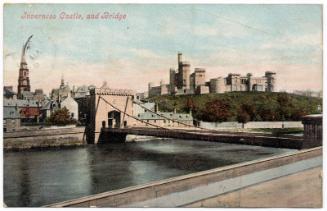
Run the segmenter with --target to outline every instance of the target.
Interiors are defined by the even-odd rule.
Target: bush
[[[203,120],[213,122],[213,121],[218,122],[227,121],[231,115],[230,110],[230,104],[226,101],[219,100],[215,100],[207,103],[205,107],[206,107],[206,110],[203,110],[202,113],[202,118]]]
[[[65,108],[58,109],[53,112],[50,116],[50,118],[46,119],[46,123],[47,122],[54,125],[63,125],[72,124],[76,124],[76,120],[72,118],[71,117],[68,109],[64,107]]]

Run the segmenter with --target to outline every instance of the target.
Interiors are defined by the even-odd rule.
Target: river
[[[128,142],[121,144],[89,145],[81,147],[71,148],[32,150],[17,152],[4,152],[4,201],[10,207],[30,207],[39,206],[103,192],[146,183],[152,181],[163,179],[242,162],[266,157],[291,151],[290,149],[283,149],[244,145],[229,144],[191,140],[163,139],[153,139],[141,142]]]

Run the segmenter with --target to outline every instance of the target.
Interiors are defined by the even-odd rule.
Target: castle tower
[[[64,82],[64,78],[62,74],[60,87],[63,87],[65,85]]]
[[[275,90],[275,77],[276,73],[275,72],[267,71],[265,73],[265,77],[267,78],[267,82],[266,91],[269,92],[274,92]]]
[[[252,79],[252,75],[253,74],[249,73],[247,75],[247,91],[252,91],[252,82],[251,77]]]
[[[182,53],[180,52],[178,52],[178,67],[182,62]]]
[[[27,66],[26,57],[25,59],[26,50],[29,49],[29,42],[33,35],[31,35],[23,46],[21,60],[19,72],[17,95],[18,95],[18,99],[21,99],[23,91],[29,91],[31,90],[29,78],[29,70]]]
[[[178,89],[182,89],[185,91],[189,89],[190,87],[190,77],[189,79],[190,73],[190,63],[184,61],[183,63],[182,58],[182,53],[179,52],[178,55],[178,72],[177,83],[176,85]]]
[[[174,95],[175,94],[176,80],[176,73],[174,69],[172,68],[170,68],[170,83],[169,81],[170,89],[170,94]]]

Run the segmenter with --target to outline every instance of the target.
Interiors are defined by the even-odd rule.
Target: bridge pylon
[[[89,104],[90,108],[89,112],[89,119],[87,125],[86,131],[87,135],[87,143],[95,144],[100,143],[103,141],[109,141],[104,139],[110,139],[110,137],[103,137],[103,134],[101,134],[101,129],[106,127],[117,128],[121,128],[136,125],[137,121],[129,116],[133,116],[133,101],[135,93],[131,90],[121,89],[113,89],[105,87],[103,88],[95,88],[90,90]]]

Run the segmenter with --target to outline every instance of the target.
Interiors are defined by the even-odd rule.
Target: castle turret
[[[266,91],[269,92],[274,92],[275,90],[275,77],[276,73],[275,72],[267,71],[265,72],[265,76],[267,80],[267,82]]]
[[[251,77],[252,79],[252,74],[251,73],[247,73],[247,91],[252,91],[252,82]]]
[[[182,53],[180,52],[178,52],[178,65],[182,63]]]
[[[176,80],[176,73],[174,69],[172,68],[170,68],[170,81],[169,83],[170,87],[170,91],[169,89],[170,94],[174,95],[175,94]]]
[[[150,90],[153,86],[153,82],[149,82],[148,85],[148,89]]]

